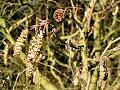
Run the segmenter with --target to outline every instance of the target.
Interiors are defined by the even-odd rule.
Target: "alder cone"
[[[61,9],[57,9],[54,13],[53,16],[55,20],[55,21],[59,22],[63,20],[65,18],[66,14],[66,10]]]

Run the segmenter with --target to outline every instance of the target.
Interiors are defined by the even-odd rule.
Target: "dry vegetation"
[[[0,90],[120,90],[120,28],[120,0],[0,0]]]

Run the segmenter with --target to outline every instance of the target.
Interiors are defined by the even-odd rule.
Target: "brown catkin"
[[[29,50],[28,51],[27,60],[34,61],[35,61],[39,53],[42,46],[42,43],[43,33],[41,29],[40,34],[38,34],[35,36],[33,36],[31,41],[30,42]]]
[[[105,88],[106,82],[108,75],[108,67],[106,63],[108,60],[108,58],[104,56],[105,57],[100,58],[100,67],[99,80],[99,86],[100,86],[102,90]]]
[[[26,63],[26,68],[27,66],[26,71],[26,76],[30,77],[30,75],[31,77],[34,71],[34,67],[31,62],[32,61],[27,60]]]
[[[78,85],[80,73],[79,70],[75,73],[75,74],[73,78],[73,82],[74,86],[77,86]]]
[[[4,53],[4,64],[7,65],[8,59],[7,58],[9,49],[9,45],[6,43],[5,42]]]
[[[14,47],[14,52],[13,56],[16,57],[18,57],[19,56],[22,49],[22,45],[23,46],[26,39],[27,39],[28,33],[28,29],[25,30],[24,29],[20,35],[20,37],[18,37],[17,41]]]

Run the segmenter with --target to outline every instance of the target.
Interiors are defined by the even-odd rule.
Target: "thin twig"
[[[16,90],[14,88],[15,88],[17,81],[20,75],[25,72],[27,68],[22,71],[23,72],[18,73],[17,78],[16,76],[16,80],[13,86],[13,88],[12,90]]]
[[[102,58],[109,48],[112,44],[120,40],[120,37],[116,38],[115,40],[111,40],[105,49],[100,57],[101,58]]]

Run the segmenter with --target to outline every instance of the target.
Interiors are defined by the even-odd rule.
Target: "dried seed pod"
[[[66,8],[65,10],[61,9],[57,9],[54,13],[53,16],[55,20],[55,21],[59,22],[63,20],[65,18],[66,14]]]

